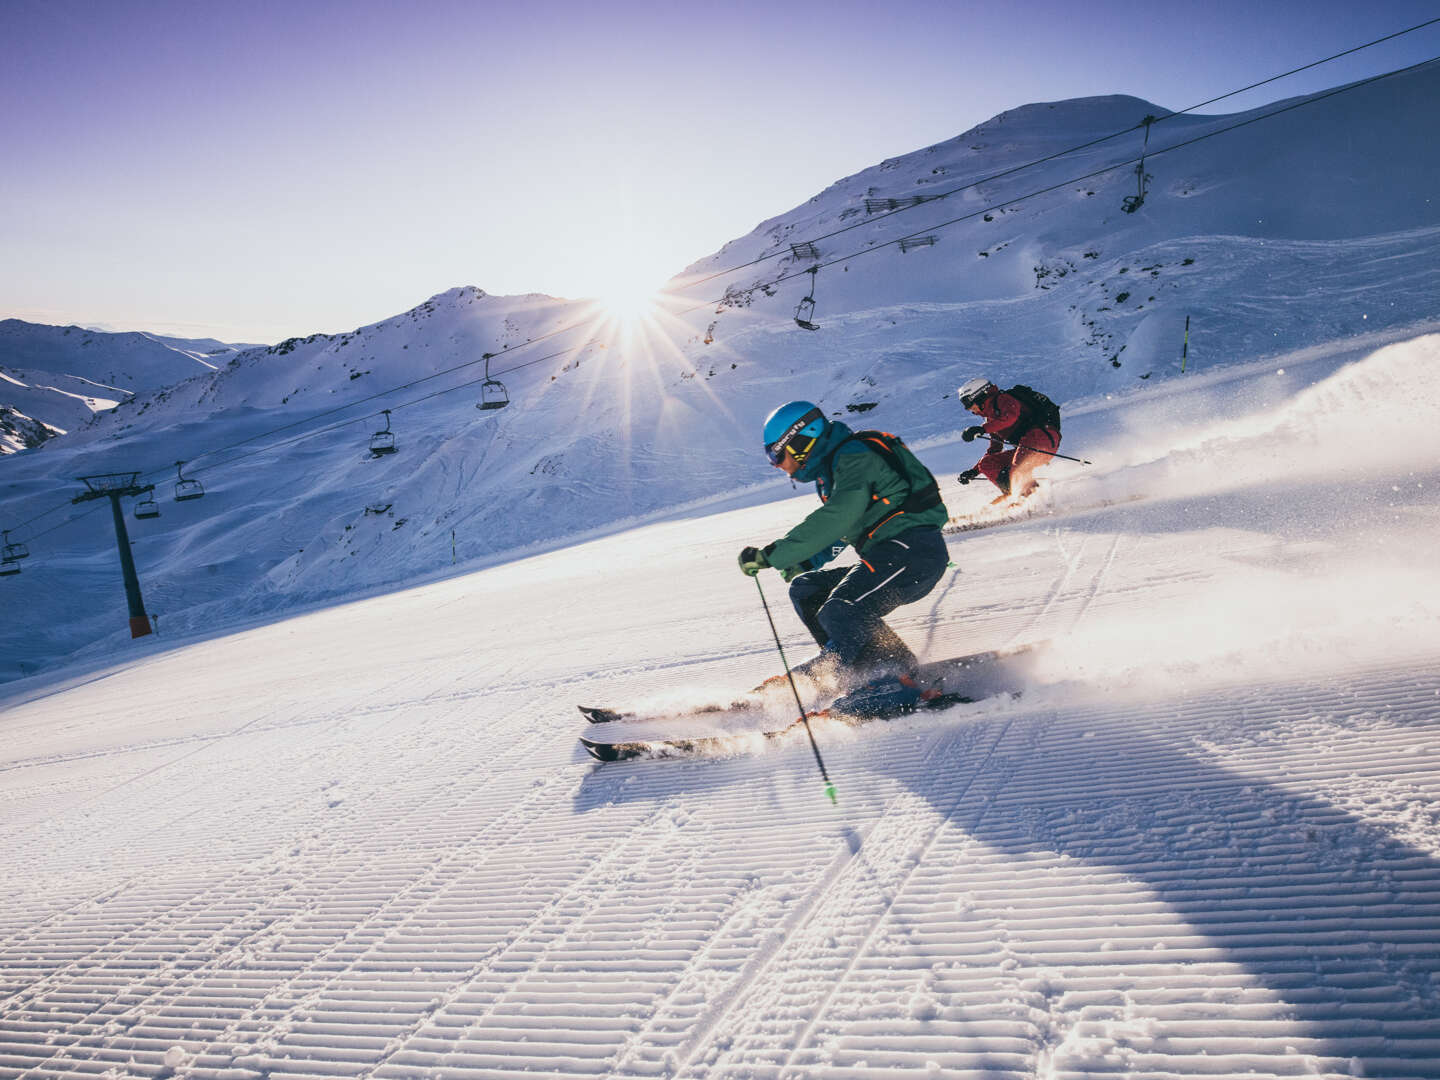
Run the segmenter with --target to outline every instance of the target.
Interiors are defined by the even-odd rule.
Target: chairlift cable
[[[212,468],[221,469],[264,453],[287,448],[313,436],[333,432],[365,421],[375,414],[345,420],[311,432],[302,433],[281,442],[254,449],[244,454],[215,463]],[[435,391],[418,398],[392,406],[390,412],[414,406],[444,395],[481,384],[484,378],[471,380],[442,390]],[[30,542],[57,531],[105,507],[98,503],[53,526],[29,537]],[[567,349],[529,360],[497,374],[503,374],[554,359],[574,350]],[[30,522],[66,508],[70,504],[62,504],[30,520]]]
[[[816,243],[886,219],[979,186],[1096,146],[1134,131],[1145,124],[1143,120],[1135,125],[1010,168],[942,192],[920,197],[920,202],[868,216],[863,220],[802,241],[787,241],[785,246],[759,256],[749,261],[703,276],[678,287],[687,290],[715,279],[781,256],[789,252],[791,243]],[[1154,118],[1156,123],[1189,113],[1224,100],[1388,41],[1404,36],[1440,22],[1437,17],[1385,36],[1300,66],[1185,108]]]
[[[749,292],[765,289],[796,279],[817,269],[837,265],[898,244],[903,241],[1056,191],[1082,181],[1092,179],[1133,165],[1147,157],[1154,158],[1272,118],[1349,91],[1359,89],[1388,78],[1407,73],[1440,61],[1438,55],[1409,66],[1352,83],[1325,93],[1305,98],[1283,107],[1129,159],[1120,161],[1082,175],[1072,177],[1014,198],[991,204],[964,215],[926,226],[921,230],[839,256],[805,269],[783,274],[768,281],[760,282],[742,291]],[[705,309],[725,300],[723,296],[674,314],[678,317]]]
[[[1334,54],[1227,93],[1191,106],[1178,112],[1157,119],[1162,120],[1181,113],[1188,113],[1226,99],[1300,72],[1325,64],[1382,43],[1404,36],[1440,22],[1440,15],[1410,27]]]
[[[311,431],[298,434],[284,440],[253,449],[247,452],[215,463],[210,467],[218,469],[227,467],[256,456],[292,446],[314,436],[326,434],[368,421],[376,414],[368,414],[354,417]],[[451,393],[482,384],[485,378],[478,378],[426,394],[419,398],[391,406],[389,411],[394,412]],[[496,374],[504,374],[563,356],[576,349],[565,349],[526,361]],[[398,390],[415,386],[434,375],[394,389]],[[232,449],[242,444],[237,442],[229,447],[207,453],[219,453],[226,449]]]
[[[588,318],[562,326],[521,343],[504,347],[480,358],[463,362],[441,370],[329,409],[211,450],[202,451],[190,462],[218,454],[299,426],[309,424],[324,417],[331,416],[441,377],[483,363],[488,364],[488,358],[519,350],[582,327],[593,321]],[[338,426],[369,419],[379,413],[371,413],[363,416],[358,416]],[[518,368],[510,368],[496,374],[503,374]],[[532,361],[517,367],[528,366]],[[552,355],[562,355],[565,350]]]

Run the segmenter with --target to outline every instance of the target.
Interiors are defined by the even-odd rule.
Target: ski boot
[[[857,686],[835,701],[830,708],[830,713],[864,718],[879,718],[902,715],[924,708],[926,703],[941,696],[939,689],[923,685],[912,674],[901,672],[879,676]]]

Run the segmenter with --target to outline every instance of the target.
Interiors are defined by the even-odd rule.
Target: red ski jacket
[[[1019,399],[1003,391],[998,391],[979,402],[981,414],[985,419],[983,427],[987,434],[1010,441],[1016,441],[1029,426],[1023,426],[1015,430],[1022,419],[1026,409]]]

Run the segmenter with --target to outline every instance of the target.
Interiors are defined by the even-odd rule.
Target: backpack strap
[[[883,525],[901,514],[922,512],[942,503],[938,482],[927,468],[915,459],[927,479],[917,486],[911,480],[902,458],[895,447],[904,445],[898,436],[891,433],[875,430],[858,431],[839,445],[858,440],[868,449],[878,454],[909,488],[905,498],[897,508],[883,517],[852,545],[859,554],[864,546]]]

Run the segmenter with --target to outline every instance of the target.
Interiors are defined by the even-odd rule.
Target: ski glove
[[[976,438],[986,434],[984,427],[980,425],[968,427],[962,432],[962,440],[968,443],[972,441]]]
[[[749,546],[742,549],[739,555],[739,565],[743,573],[752,577],[756,576],[761,569],[768,568],[770,564],[763,551],[753,546]]]
[[[980,476],[980,470],[976,467],[965,470],[956,478],[961,485],[966,485]]]

